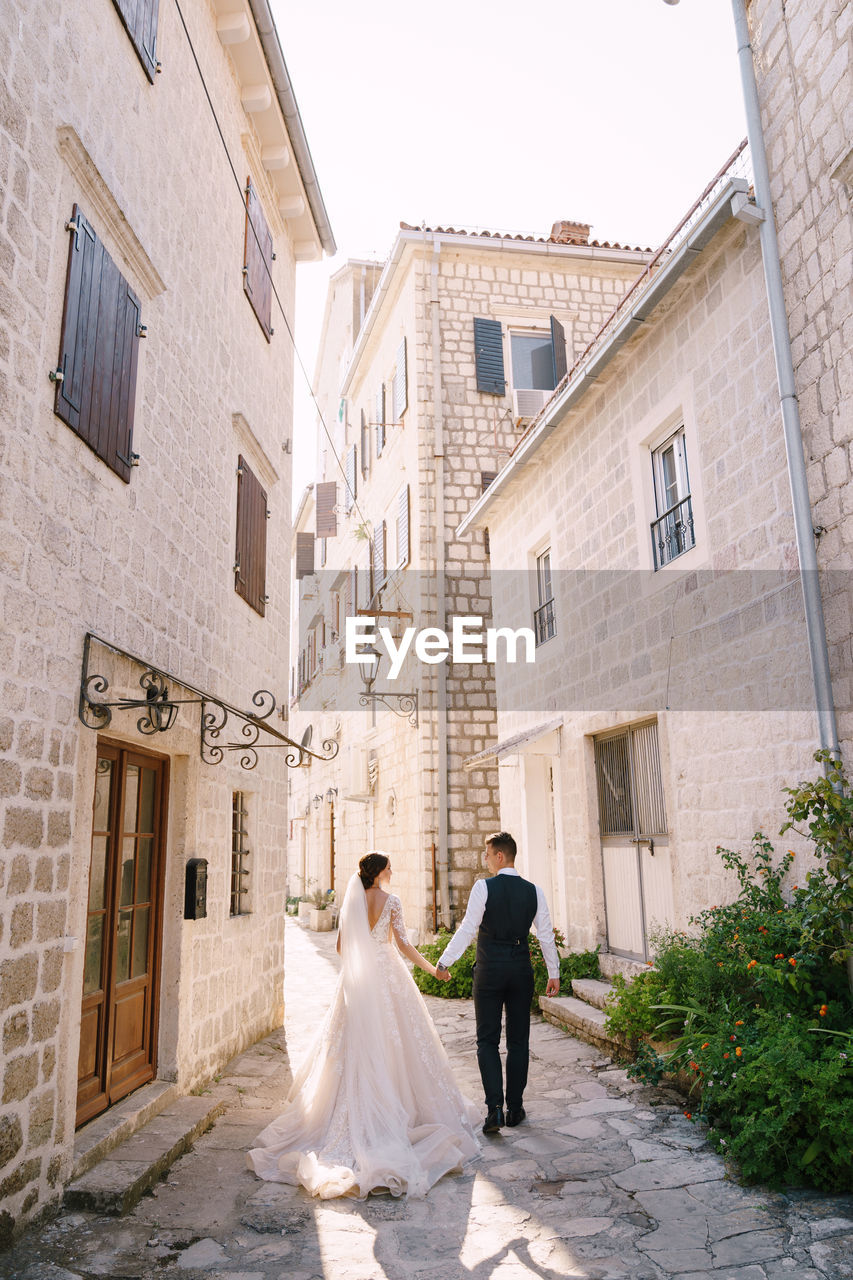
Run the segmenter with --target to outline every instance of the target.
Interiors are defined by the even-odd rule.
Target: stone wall
[[[848,756],[853,744],[853,629],[849,575],[853,558],[853,486],[851,480],[853,425],[853,54],[853,10],[841,0],[751,0],[749,18],[773,196],[814,523],[821,530],[818,545],[834,693],[841,739]]]
[[[518,627],[529,609],[529,552],[544,539],[552,546],[557,634],[539,649],[535,666],[498,667],[499,739],[531,735],[501,761],[502,806],[506,817],[522,823],[526,804],[521,778],[544,727],[557,721],[556,744],[546,750],[555,771],[556,840],[555,913],[573,948],[594,945],[607,937],[592,736],[651,717],[657,718],[669,841],[674,926],[685,927],[690,915],[723,899],[730,890],[715,851],[718,844],[745,848],[758,827],[774,835],[783,819],[781,788],[808,768],[816,731],[799,585],[790,571],[795,562],[786,462],[779,418],[757,233],[733,221],[720,232],[649,318],[484,515],[490,530],[496,617]],[[696,544],[657,574],[652,568],[649,520],[655,516],[650,450],[681,422],[685,427]]]
[[[0,1101],[0,1187],[4,1232],[57,1194],[71,1162],[96,739],[76,718],[83,640],[86,630],[242,707],[257,687],[286,692],[291,472],[282,444],[290,435],[292,356],[283,323],[268,346],[242,289],[244,210],[174,6],[161,6],[158,32],[164,70],[149,84],[112,3],[15,2],[15,18],[0,30],[0,407],[0,587],[4,620],[0,782],[3,804],[0,862],[0,1025],[4,1063]],[[136,734],[133,713],[115,713],[110,738],[170,753],[171,787],[164,911],[159,1072],[188,1088],[281,1019],[284,885],[281,848],[286,819],[284,764],[268,751],[254,773],[245,775],[232,755],[216,770],[199,762],[198,706],[181,710],[179,727],[153,742]],[[148,333],[140,352],[133,445],[141,459],[127,486],[56,416],[48,373],[57,363],[69,237],[64,225],[77,201],[140,299]],[[260,158],[260,144],[208,4],[196,0],[185,7],[188,26],[238,174],[252,174],[275,240],[275,287],[292,319],[295,255]],[[237,457],[243,452],[268,491],[267,614],[262,619],[234,594]],[[254,915],[229,918],[231,792],[252,792]],[[183,921],[184,862],[193,855],[209,860],[208,919]],[[126,665],[115,676],[131,690],[140,673]]]

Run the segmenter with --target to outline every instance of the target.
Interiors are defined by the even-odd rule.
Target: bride
[[[247,1153],[248,1164],[262,1179],[303,1185],[312,1194],[325,1199],[343,1195],[363,1198],[376,1189],[386,1189],[394,1195],[422,1196],[445,1173],[458,1170],[480,1150],[472,1124],[479,1117],[475,1107],[460,1094],[445,1051],[422,998],[399,952],[434,976],[436,970],[408,941],[399,897],[387,892],[391,876],[390,858],[381,852],[370,852],[359,861],[359,872],[350,879],[341,910],[338,949],[342,957],[342,970],[333,1002],[290,1090],[285,1111],[259,1135],[257,1147]]]

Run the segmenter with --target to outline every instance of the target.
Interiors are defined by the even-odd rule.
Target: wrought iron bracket
[[[96,730],[108,729],[116,710],[143,710],[136,724],[139,732],[148,735],[167,732],[176,723],[181,705],[200,705],[200,757],[206,764],[219,764],[227,752],[239,752],[242,769],[254,769],[258,762],[258,751],[265,748],[286,748],[285,765],[298,768],[307,756],[320,760],[331,760],[338,754],[339,744],[333,739],[323,740],[321,753],[309,750],[306,745],[295,742],[269,722],[278,706],[274,696],[269,690],[259,690],[252,695],[253,711],[243,711],[224,700],[198,688],[87,631],[84,642],[78,709],[78,717],[86,727]],[[92,642],[143,669],[138,681],[145,696],[138,698],[121,697],[111,701],[106,696],[109,692],[109,682],[103,674],[89,672]],[[193,696],[174,697],[169,685],[177,686]],[[268,735],[274,741],[262,741],[262,735]],[[238,724],[226,733],[232,720]]]
[[[387,707],[395,714],[402,718],[407,719],[412,727],[418,727],[418,692],[397,693],[388,691],[378,692],[371,692],[359,693],[359,705],[364,707],[377,702]]]

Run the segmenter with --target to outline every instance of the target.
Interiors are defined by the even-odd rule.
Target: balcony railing
[[[554,602],[553,597],[534,611],[534,626],[535,640],[537,647],[553,637],[556,633]]]
[[[655,572],[695,545],[695,537],[691,497],[688,495],[651,523],[651,529]]]

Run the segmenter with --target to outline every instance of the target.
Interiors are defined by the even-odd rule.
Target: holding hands
[[[450,980],[450,973],[449,969],[442,966],[441,968],[437,967],[434,970],[434,977],[440,981],[447,982]]]

